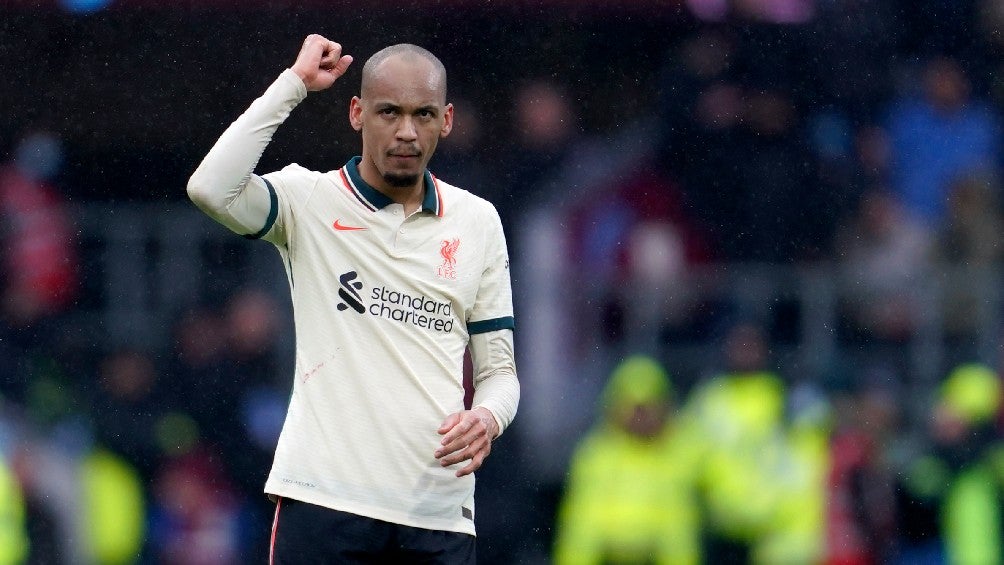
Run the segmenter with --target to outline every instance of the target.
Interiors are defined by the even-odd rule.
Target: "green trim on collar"
[[[429,212],[435,215],[441,215],[440,205],[440,198],[436,184],[430,172],[427,169],[424,174],[424,194],[422,206],[422,210]]]
[[[356,156],[349,160],[345,166],[348,176],[354,188],[360,196],[377,209],[381,209],[394,202],[389,197],[375,189],[363,180],[358,169],[358,165],[361,161],[361,156]]]
[[[360,175],[358,166],[361,161],[361,156],[355,156],[346,163],[345,167],[348,177],[357,193],[376,209],[381,209],[394,202],[391,198],[369,185]],[[426,170],[423,175],[424,185],[424,192],[422,206],[422,210],[436,215],[440,215],[439,196],[435,182],[430,172]]]

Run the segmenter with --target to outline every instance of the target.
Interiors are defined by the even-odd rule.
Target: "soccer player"
[[[519,399],[512,335],[514,325],[507,249],[498,213],[490,203],[433,176],[426,168],[440,138],[450,134],[454,109],[446,100],[446,71],[432,53],[411,44],[393,45],[374,54],[363,66],[360,94],[350,99],[349,122],[362,138],[362,152],[334,171],[316,172],[294,164],[261,176],[252,172],[276,129],[310,92],[327,89],[345,73],[353,59],[338,44],[319,35],[309,35],[292,65],[224,132],[192,176],[187,187],[190,198],[211,217],[239,234],[272,242],[281,254],[291,288],[296,336],[295,373],[291,399],[265,492],[276,501],[270,556],[271,563],[338,562],[475,563],[474,472],[484,463],[493,442],[513,419]],[[471,409],[465,409],[462,378],[465,347],[471,351],[475,389]]]

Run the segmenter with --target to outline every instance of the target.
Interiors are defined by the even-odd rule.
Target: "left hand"
[[[444,467],[468,460],[472,462],[455,473],[458,478],[472,473],[481,467],[491,450],[491,443],[498,433],[498,426],[493,415],[486,408],[477,407],[472,410],[466,410],[454,413],[448,416],[438,430],[438,433],[444,436],[439,447],[434,454]]]

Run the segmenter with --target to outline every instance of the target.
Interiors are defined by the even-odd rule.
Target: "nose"
[[[417,130],[415,126],[414,121],[410,116],[405,116],[399,121],[399,125],[397,131],[397,138],[403,141],[414,141],[417,137]]]

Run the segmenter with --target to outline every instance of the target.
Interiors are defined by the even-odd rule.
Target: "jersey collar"
[[[389,197],[372,187],[362,179],[357,166],[361,161],[361,156],[355,156],[348,161],[343,169],[347,177],[349,188],[364,205],[374,211],[385,207],[394,202]],[[424,193],[422,205],[422,210],[441,217],[443,213],[442,199],[437,180],[427,169],[424,173]]]

